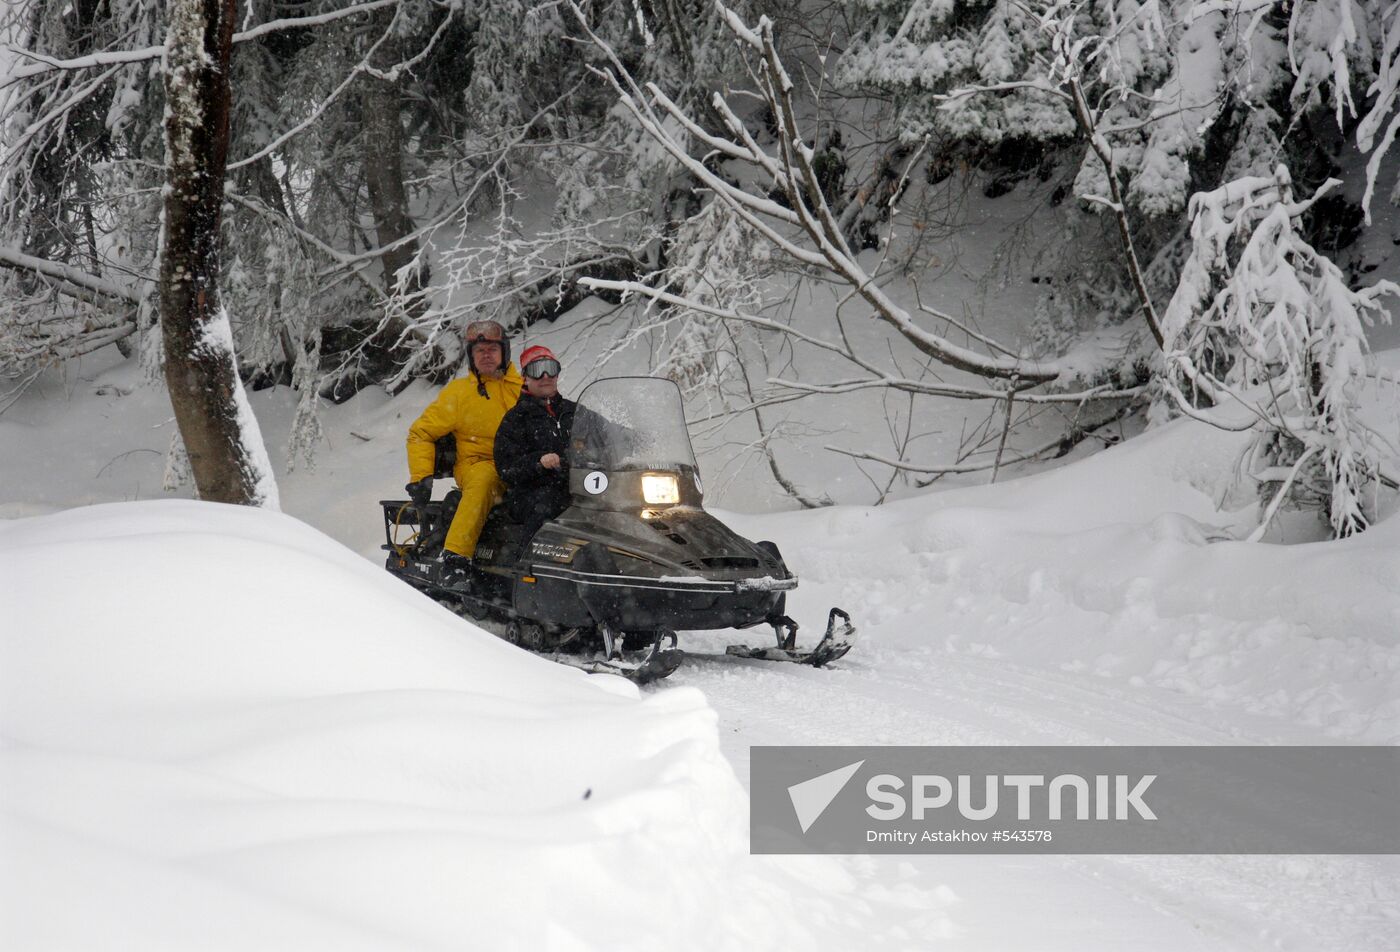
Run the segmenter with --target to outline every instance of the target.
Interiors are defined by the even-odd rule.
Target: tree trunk
[[[378,244],[383,249],[381,256],[386,291],[393,293],[398,282],[397,273],[414,260],[420,250],[416,239],[402,240],[414,232],[414,223],[408,211],[408,199],[402,172],[402,130],[400,125],[398,88],[395,84],[368,76],[363,79],[364,137],[364,167]],[[408,274],[404,284],[405,294],[416,294],[423,286],[423,280],[416,274]]]
[[[420,368],[439,367],[444,360],[434,347],[425,359],[414,360],[414,348],[425,346],[413,330],[413,323],[427,312],[428,302],[424,292],[429,283],[428,266],[406,272],[400,285],[398,273],[416,260],[421,246],[413,236],[416,227],[409,210],[409,198],[404,179],[400,84],[366,72],[360,79],[359,93],[362,116],[362,163],[381,261],[388,307],[377,331],[367,344],[385,353],[400,370],[394,377],[389,392],[398,394],[414,377],[403,372],[404,365],[415,364]],[[384,32],[370,59],[377,70],[390,71],[399,60],[399,44],[390,33],[394,11],[386,10],[374,15],[375,32]],[[416,335],[420,340],[409,343]]]
[[[165,67],[167,176],[160,276],[160,305],[166,381],[199,496],[204,500],[277,508],[277,490],[256,420],[251,413],[237,370],[230,325],[218,295],[220,230],[229,138],[230,89],[228,81],[235,0],[171,0]]]
[[[408,208],[408,196],[403,174],[403,142],[399,85],[368,73],[362,77],[360,90],[363,120],[363,167],[379,246],[386,292],[393,296],[398,285],[398,273],[418,256],[419,245],[416,239],[404,240],[416,230]],[[426,267],[421,272],[406,274],[402,290],[407,302],[403,310],[409,318],[416,317],[427,308],[421,293],[429,278]],[[390,69],[397,60],[398,43],[388,36],[380,44],[373,57],[375,68]],[[378,24],[386,28],[392,18],[391,11],[386,11],[376,18]],[[392,328],[396,338],[403,327]]]

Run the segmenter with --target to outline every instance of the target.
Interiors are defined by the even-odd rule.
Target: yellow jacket
[[[502,378],[481,380],[488,396],[483,397],[478,389],[478,376],[473,373],[449,382],[408,430],[407,450],[411,482],[432,475],[434,468],[435,440],[449,433],[455,434],[458,470],[478,462],[493,460],[494,436],[503,417],[518,401],[523,381],[516,367],[511,363]]]

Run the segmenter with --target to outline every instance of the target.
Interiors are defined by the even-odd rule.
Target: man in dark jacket
[[[524,382],[519,402],[505,415],[495,435],[494,454],[496,468],[506,486],[505,504],[513,520],[523,523],[531,537],[548,520],[561,513],[569,504],[567,450],[576,404],[558,394],[558,379],[561,369],[560,362],[548,348],[537,345],[526,349],[520,359]]]

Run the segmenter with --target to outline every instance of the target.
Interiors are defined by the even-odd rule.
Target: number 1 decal
[[[595,495],[601,494],[607,489],[608,483],[608,478],[603,472],[593,471],[586,475],[583,481],[584,487],[588,493]]]

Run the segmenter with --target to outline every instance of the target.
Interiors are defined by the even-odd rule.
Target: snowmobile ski
[[[640,661],[627,660],[622,655],[619,644],[604,626],[602,632],[605,642],[605,657],[590,657],[558,651],[542,652],[541,657],[591,673],[603,673],[619,675],[640,685],[660,680],[672,674],[684,660],[684,652],[677,647],[677,634],[673,631],[666,630],[657,633],[645,657]]]
[[[678,649],[668,649],[649,656],[641,662],[631,662],[619,659],[590,658],[562,653],[541,654],[548,659],[593,674],[613,674],[621,676],[639,685],[646,684],[666,678],[678,668],[684,659],[684,652]]]
[[[853,646],[856,632],[846,611],[834,607],[830,610],[826,631],[817,645],[808,651],[795,648],[797,623],[787,616],[781,616],[769,620],[773,626],[778,642],[777,646],[760,648],[746,645],[731,645],[726,648],[726,655],[757,660],[789,662],[821,667],[844,656]],[[838,626],[838,617],[842,620]]]

